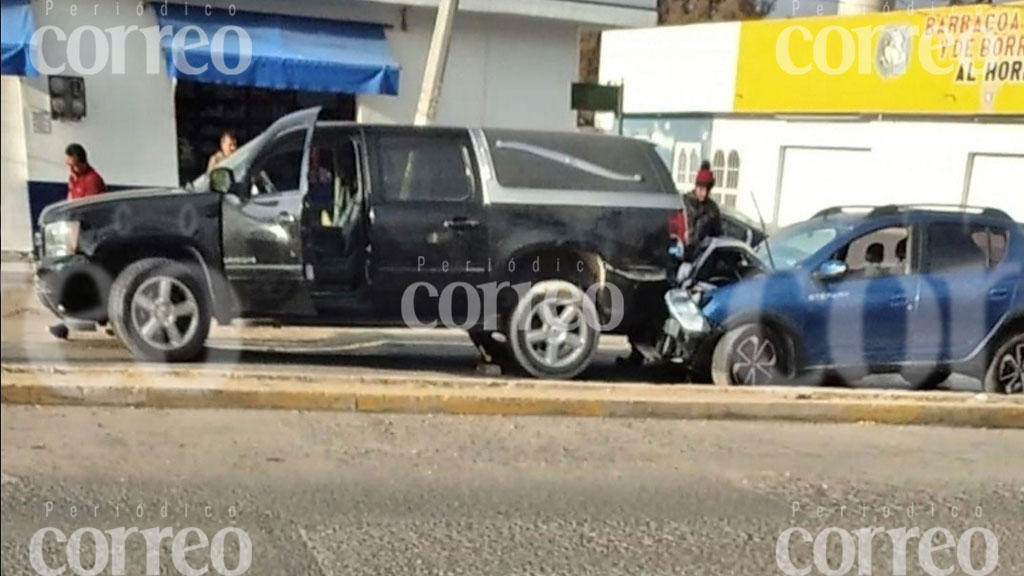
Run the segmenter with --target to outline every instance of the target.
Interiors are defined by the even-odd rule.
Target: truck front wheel
[[[119,274],[112,286],[109,301],[109,319],[116,335],[137,358],[151,361],[174,362],[193,360],[201,354],[210,328],[210,309],[201,277],[193,267],[171,259],[151,258],[132,263]]]
[[[594,303],[574,284],[560,280],[547,280],[534,285],[518,302],[510,319],[508,338],[516,361],[528,373],[538,378],[568,379],[577,376],[588,367],[596,353],[601,330],[599,318]]]

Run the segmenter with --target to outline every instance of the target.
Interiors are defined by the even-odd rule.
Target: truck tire
[[[196,359],[202,352],[209,330],[211,317],[209,302],[199,271],[193,266],[165,258],[149,258],[132,263],[119,274],[112,286],[108,304],[108,315],[115,334],[136,358],[149,361],[178,362]]]
[[[518,302],[510,318],[508,338],[514,357],[522,369],[537,378],[569,379],[578,375],[588,367],[596,353],[601,332],[599,319],[595,305],[577,285],[561,280],[547,280],[532,286]]]
[[[997,348],[988,365],[983,381],[984,390],[989,393],[1004,394],[1024,394],[1024,334],[1016,334],[1004,339]]]
[[[777,332],[759,324],[745,324],[728,331],[723,335],[714,348],[711,361],[711,379],[716,386],[750,385],[764,385],[784,383],[792,379],[792,362],[787,344]]]

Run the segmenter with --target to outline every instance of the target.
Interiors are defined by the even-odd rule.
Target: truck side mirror
[[[848,271],[848,267],[845,262],[838,260],[828,260],[820,265],[813,275],[817,280],[827,281],[836,280],[846,275]]]
[[[209,175],[210,189],[215,192],[222,194],[227,194],[233,191],[235,181],[233,172],[230,168],[224,167],[218,167],[211,171]]]

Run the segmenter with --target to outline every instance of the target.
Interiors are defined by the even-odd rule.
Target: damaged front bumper
[[[704,352],[707,343],[712,341],[715,329],[703,313],[699,304],[699,296],[684,289],[672,289],[665,294],[664,299],[668,315],[663,324],[661,345],[659,351],[662,359],[677,363],[689,364],[700,354]]]

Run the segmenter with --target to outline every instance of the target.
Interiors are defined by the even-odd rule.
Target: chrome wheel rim
[[[751,335],[742,340],[736,347],[733,355],[734,359],[731,368],[732,379],[734,383],[755,386],[769,383],[774,379],[775,369],[778,363],[778,355],[774,343],[768,338],[758,335]]]
[[[1014,346],[999,358],[997,368],[997,379],[1003,390],[1009,394],[1015,394],[1024,393],[1024,341]]]
[[[199,325],[199,310],[197,301],[191,290],[182,282],[174,278],[166,276],[157,276],[148,279],[142,283],[133,295],[130,306],[131,320],[136,333],[148,345],[159,350],[177,350],[192,339]]]
[[[551,369],[563,368],[576,362],[584,355],[590,335],[580,302],[572,297],[547,296],[533,305],[527,317],[525,325],[525,340],[527,352],[533,361],[539,365]]]

